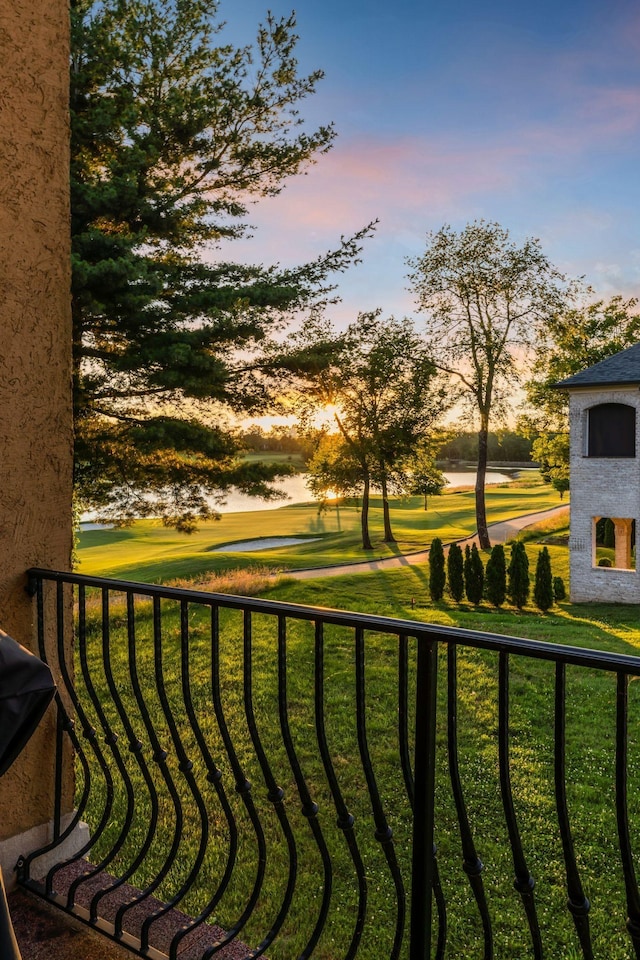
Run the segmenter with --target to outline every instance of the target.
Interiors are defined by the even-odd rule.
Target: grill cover
[[[55,692],[55,686],[49,667],[4,632],[0,631],[0,777],[6,772],[28,741],[46,710]]]

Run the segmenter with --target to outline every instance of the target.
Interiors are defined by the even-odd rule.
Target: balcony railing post
[[[432,912],[432,894],[435,868],[434,847],[435,746],[436,742],[437,656],[437,641],[420,639],[417,644],[414,786],[411,915],[409,960],[429,960],[431,944]]]

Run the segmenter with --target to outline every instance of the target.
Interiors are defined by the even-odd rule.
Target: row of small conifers
[[[445,558],[441,538],[434,538],[431,545],[429,559],[429,587],[432,600],[437,601],[442,600],[446,587],[453,601],[460,603],[465,597],[471,604],[478,605],[484,598],[498,609],[507,601],[521,610],[529,600],[531,585],[528,558],[523,541],[512,542],[508,567],[504,546],[498,543],[492,549],[485,568],[482,557],[475,544],[465,546],[464,554],[457,542],[451,545]],[[553,577],[548,549],[544,547],[538,552],[533,590],[533,601],[540,610],[547,611],[555,601],[564,599],[566,595],[564,583],[561,577]]]

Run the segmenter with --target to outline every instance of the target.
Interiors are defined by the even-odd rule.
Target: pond
[[[233,490],[226,495],[226,502],[223,506],[212,504],[221,514],[241,512],[272,510],[288,505],[309,502],[314,500],[307,487],[305,474],[295,474],[276,481],[273,485],[282,492],[282,499],[266,501]],[[449,487],[473,486],[475,482],[475,471],[445,471],[444,475]],[[486,475],[486,485],[508,482],[514,477],[491,469]],[[104,529],[106,525],[93,523],[96,514],[89,512],[82,515],[82,530]]]
[[[233,491],[227,495],[225,505],[216,508],[222,513],[245,512],[259,510],[270,510],[279,508],[285,505],[308,502],[313,499],[306,485],[306,474],[296,474],[282,479],[273,484],[283,492],[283,499],[274,501],[263,501],[239,492]],[[475,471],[444,472],[448,486],[454,487],[461,486],[473,486],[475,482]],[[486,473],[486,484],[497,484],[507,482],[514,477],[493,470]]]

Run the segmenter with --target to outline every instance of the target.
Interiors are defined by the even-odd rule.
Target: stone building
[[[571,599],[577,602],[592,601],[640,604],[640,574],[638,570],[636,540],[640,517],[640,347],[639,343],[557,384],[557,388],[570,391],[570,442],[571,520],[570,555]]]

